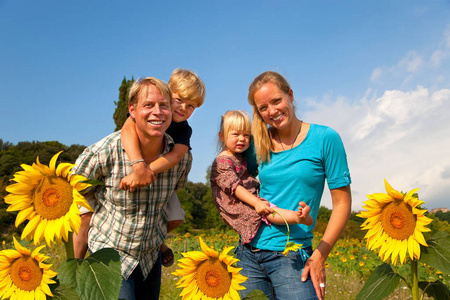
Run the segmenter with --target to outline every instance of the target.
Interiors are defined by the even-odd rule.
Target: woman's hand
[[[319,300],[323,300],[325,295],[326,276],[325,269],[325,259],[321,254],[319,250],[315,250],[311,256],[306,262],[305,266],[303,270],[301,279],[304,283],[310,274],[311,279],[316,292],[317,296]]]

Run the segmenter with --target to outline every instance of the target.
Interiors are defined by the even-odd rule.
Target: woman
[[[290,225],[290,241],[303,245],[303,250],[298,252],[289,252],[288,256],[282,255],[286,241],[286,226],[261,224],[256,235],[249,244],[240,245],[236,251],[242,275],[249,277],[243,285],[248,289],[241,291],[241,298],[254,289],[260,289],[271,299],[323,299],[325,292],[325,260],[342,232],[349,218],[351,207],[350,179],[345,150],[339,135],[330,127],[305,123],[296,116],[293,104],[294,99],[293,92],[285,78],[278,73],[268,71],[256,77],[249,88],[248,102],[253,106],[253,117],[252,132],[254,140],[254,151],[247,152],[247,161],[250,171],[258,162],[258,172],[261,185],[260,197],[271,200],[277,207],[294,210],[301,200],[310,206],[314,222],[312,226]],[[316,220],[326,178],[331,194],[333,209],[327,228],[317,248],[313,252],[311,247],[312,233]]]

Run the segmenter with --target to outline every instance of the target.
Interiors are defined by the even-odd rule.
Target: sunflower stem
[[[274,214],[276,213],[276,214],[280,215],[280,216],[284,221],[287,227],[287,243],[289,243],[289,239],[290,231],[289,225],[288,223],[282,214],[275,210],[273,210]]]
[[[415,259],[414,258],[411,262],[411,285],[412,299],[415,300],[419,300],[418,281],[418,261]]]
[[[74,258],[73,238],[73,233],[74,232],[70,231],[68,233],[68,240],[67,242],[63,239],[66,251],[66,259],[73,258]]]

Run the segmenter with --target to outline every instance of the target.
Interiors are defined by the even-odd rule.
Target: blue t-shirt
[[[306,137],[297,147],[283,151],[270,153],[270,162],[261,163],[258,168],[259,178],[261,183],[260,196],[266,199],[281,208],[297,211],[299,202],[303,201],[311,207],[311,214],[315,222],[310,226],[300,224],[290,225],[290,240],[306,247],[311,246],[311,241],[313,237],[312,231],[315,225],[326,178],[329,189],[333,189],[348,186],[351,182],[345,150],[341,139],[337,132],[329,127],[315,124],[311,124]],[[255,247],[275,251],[283,251],[286,241],[287,226],[283,225],[268,225],[262,223],[256,235],[249,244]],[[255,166],[255,157],[254,150],[252,146],[246,156],[249,169]]]

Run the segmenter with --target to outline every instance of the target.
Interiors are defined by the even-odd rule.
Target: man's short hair
[[[128,100],[128,104],[134,105],[138,103],[138,98],[141,93],[148,87],[152,85],[156,86],[163,96],[169,98],[169,103],[171,106],[172,99],[172,95],[170,90],[167,84],[163,81],[159,79],[152,77],[147,77],[145,78],[136,80],[130,89]]]

